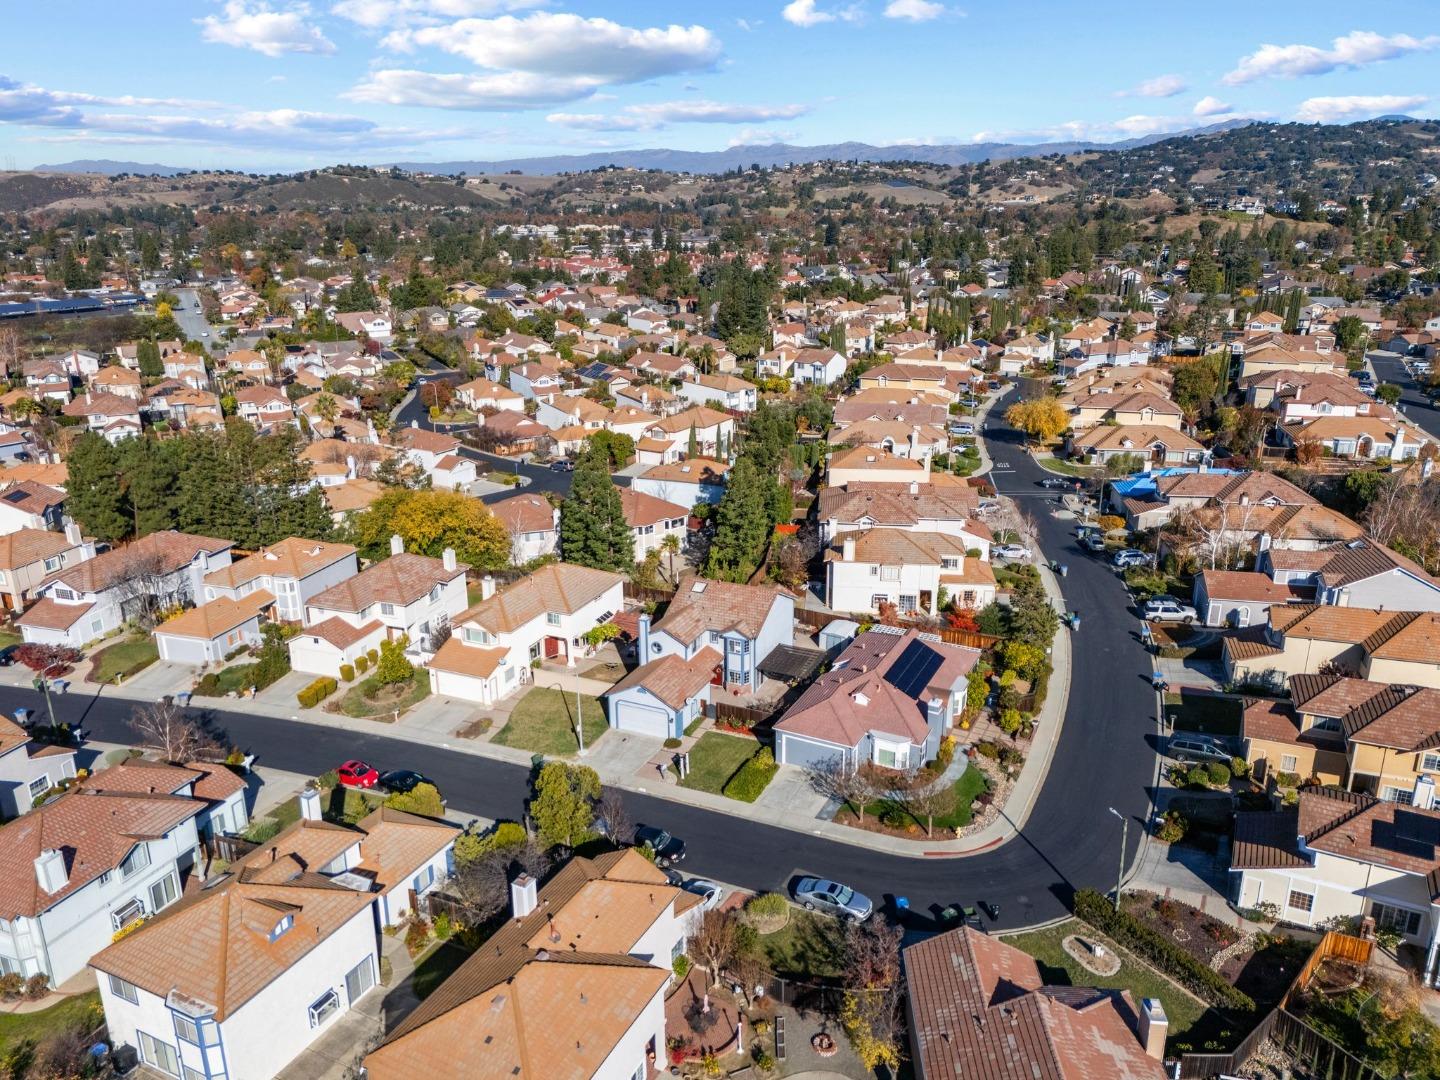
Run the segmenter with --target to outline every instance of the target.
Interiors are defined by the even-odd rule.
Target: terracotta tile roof
[[[68,630],[96,605],[92,603],[62,603],[49,597],[42,597],[19,617],[15,621],[18,626],[52,630]]]
[[[723,484],[730,467],[722,462],[697,457],[692,459],[653,466],[640,475],[643,479],[673,482],[719,485]]]
[[[633,528],[655,524],[667,520],[686,518],[690,512],[688,508],[627,487],[620,489],[622,508],[626,522]]]
[[[1262,573],[1250,571],[1227,571],[1205,569],[1201,575],[1205,595],[1212,599],[1222,599],[1275,604],[1282,604],[1305,597],[1309,590],[1298,591],[1289,585],[1277,583]]]
[[[0,569],[15,569],[59,555],[76,546],[62,533],[30,528],[24,528],[0,537]]]
[[[1231,869],[1282,869],[1306,867],[1310,865],[1308,858],[1300,853],[1298,846],[1298,812],[1294,808],[1280,811],[1237,812],[1234,819],[1234,838],[1231,859]]]
[[[1389,625],[1399,617],[1396,613],[1371,609],[1330,606],[1308,608],[1306,613],[1285,629],[1285,637],[1360,644],[1378,633],[1389,635]]]
[[[321,491],[332,513],[346,513],[365,509],[386,493],[388,489],[374,480],[361,478],[348,481],[344,484],[322,487]]]
[[[697,696],[712,679],[716,667],[723,663],[723,657],[714,649],[708,646],[701,649],[688,662],[674,653],[646,663],[630,672],[605,693],[607,697],[637,686],[642,687],[672,709],[680,709],[689,700]]]
[[[31,741],[29,734],[15,722],[5,717],[0,717],[0,756],[20,747],[27,745]]]
[[[844,545],[849,539],[855,542],[855,562],[905,566],[909,565],[940,566],[942,557],[954,557],[964,559],[968,546],[963,538],[935,532],[915,532],[892,528],[876,528],[852,532],[836,533],[824,555],[824,561],[843,561]]]
[[[442,559],[402,552],[375,563],[362,572],[315,595],[308,602],[308,606],[318,609],[358,613],[377,603],[409,604],[428,594],[435,586],[444,584],[464,575],[469,568],[468,564],[459,563],[454,570],[445,570]]]
[[[232,588],[264,576],[276,576],[302,579],[327,567],[355,555],[356,549],[353,545],[311,540],[298,537],[289,537],[232,564],[208,574],[204,580],[208,584]]]
[[[1331,674],[1302,673],[1291,676],[1288,681],[1292,701],[1296,709],[1305,714],[1341,718],[1379,693],[1388,689],[1389,684]]]
[[[726,422],[734,423],[733,418],[728,414],[706,406],[694,406],[668,417],[663,417],[653,427],[667,434],[675,435],[687,433],[692,425],[701,430]]]
[[[1387,747],[1408,752],[1428,750],[1440,745],[1440,690],[1402,686],[1388,687],[1354,708],[1341,719],[1346,737],[1352,742]]]
[[[1106,450],[1128,450],[1140,451],[1159,444],[1169,451],[1194,451],[1203,449],[1202,445],[1178,430],[1156,425],[1102,425],[1075,433],[1072,438],[1076,447],[1086,452]]]
[[[382,806],[360,821],[357,827],[365,835],[361,841],[361,861],[356,869],[372,878],[380,893],[387,893],[398,884],[408,884],[418,870],[452,844],[461,830],[457,825]]]
[[[865,470],[898,471],[914,473],[917,480],[921,480],[922,474],[928,477],[928,471],[923,462],[898,456],[867,446],[862,445],[848,449],[837,450],[832,453],[828,465],[828,470]]]
[[[382,629],[384,625],[376,618],[358,626],[338,616],[332,616],[304,628],[302,633],[320,638],[337,649],[343,650]]]
[[[1302,731],[1299,717],[1289,703],[1272,699],[1252,699],[1246,701],[1242,714],[1242,733],[1245,738],[1297,745],[1308,745],[1331,750],[1344,750],[1344,740],[1340,732],[1314,728]]]
[[[489,678],[509,654],[509,650],[502,648],[488,648],[468,644],[453,636],[445,641],[426,666],[431,669],[479,678]]]
[[[455,625],[473,622],[495,633],[511,632],[548,612],[573,614],[623,581],[624,575],[568,563],[553,563],[542,567],[470,608],[455,619]]]
[[[162,574],[171,573],[192,562],[202,553],[215,555],[233,547],[233,541],[166,530],[150,534],[132,543],[101,554],[95,558],[58,571],[49,576],[44,584],[58,580],[79,593],[99,593],[122,580],[134,566],[145,563],[147,569]]]
[[[32,462],[12,463],[0,470],[0,490],[11,483],[31,481],[53,489],[64,490],[68,483],[68,467],[64,462],[52,463]]]
[[[460,441],[452,436],[417,427],[398,428],[391,436],[392,442],[406,448],[436,455],[445,455],[453,452],[461,446]]]
[[[260,615],[274,604],[275,596],[262,588],[235,600],[223,596],[191,609],[156,627],[154,633],[210,641],[239,627]]]
[[[64,492],[30,480],[24,480],[10,484],[0,492],[0,499],[5,505],[31,514],[42,515],[50,508],[62,505],[66,497]]]
[[[677,590],[664,615],[653,627],[653,632],[665,632],[676,640],[689,644],[707,632],[737,631],[750,640],[757,638],[765,621],[782,594],[778,587],[714,581],[687,574],[679,581]]]
[[[34,916],[120,864],[137,842],[161,837],[206,807],[202,801],[168,794],[111,794],[81,790],[61,796],[0,828],[0,918],[11,919],[21,916]],[[39,888],[33,862],[45,849],[63,852],[69,880],[56,892],[48,895]]]
[[[1372,659],[1382,659],[1433,665],[1440,661],[1440,614],[1432,612],[1409,612],[1396,615],[1362,643]]]
[[[556,529],[556,512],[547,499],[540,495],[532,493],[521,493],[506,498],[490,505],[491,512],[501,521],[512,536],[529,532],[550,532]]]
[[[917,1065],[927,1080],[1162,1080],[1166,1074],[1161,1060],[1147,1056],[1136,1034],[1136,1011],[1128,992],[1064,986],[1044,987],[1038,963],[1015,947],[966,926],[906,947],[902,954]]]

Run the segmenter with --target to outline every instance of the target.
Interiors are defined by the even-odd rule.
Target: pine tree
[[[179,472],[177,452],[184,447],[180,441],[160,442],[148,439],[129,439],[121,443],[119,449],[119,464],[129,513],[137,537],[173,528],[176,523],[174,501]]]
[[[157,345],[154,341],[146,340],[140,342],[137,347],[137,359],[141,375],[148,378],[161,378],[164,374],[163,362]]]
[[[629,572],[635,564],[633,535],[625,518],[620,494],[608,470],[608,461],[603,450],[587,442],[577,461],[570,495],[561,506],[560,545],[563,561],[610,571]]]
[[[115,447],[98,434],[87,432],[77,439],[67,458],[68,478],[66,509],[87,534],[109,543],[127,538],[131,532],[131,524],[125,511],[125,502],[120,481],[119,457]]]
[[[687,460],[693,460],[698,457],[698,439],[696,425],[692,422],[689,432],[687,451]]]
[[[770,528],[770,508],[764,479],[749,456],[742,456],[730,473],[726,491],[715,511],[716,530],[705,565],[706,575],[717,579],[740,582],[746,581],[758,566]]]

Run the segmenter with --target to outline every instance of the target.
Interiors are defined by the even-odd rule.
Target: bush
[[[436,938],[440,941],[448,940],[453,934],[454,928],[448,913],[442,912],[435,916],[433,923],[433,930]]]
[[[339,784],[338,771],[331,769],[321,774],[316,780],[316,785],[323,789],[333,789]]]
[[[1277,786],[1283,789],[1293,789],[1299,786],[1300,778],[1297,773],[1289,772],[1276,772],[1274,775],[1274,780]]]
[[[341,680],[345,682],[350,682],[354,680],[356,675],[356,669],[354,665],[346,663],[341,665],[339,670]]]
[[[722,789],[722,795],[739,801],[753,802],[758,798],[778,770],[772,750],[767,747],[762,747],[738,769]]]
[[[1186,819],[1176,810],[1166,812],[1156,828],[1156,838],[1167,845],[1177,843],[1183,839],[1188,825]]]
[[[376,648],[372,648],[365,654],[369,665],[374,665],[378,663],[379,659],[379,650]]]
[[[747,915],[757,918],[775,918],[788,917],[790,906],[785,896],[779,893],[764,893],[753,897],[746,903],[744,909]]]
[[[1228,784],[1232,776],[1231,767],[1223,762],[1213,761],[1205,765],[1210,784],[1216,786]]]
[[[339,684],[333,677],[323,676],[318,678],[297,693],[296,697],[302,708],[313,708],[337,689]]]
[[[269,818],[265,818],[258,822],[254,822],[244,834],[244,839],[256,844],[262,844],[271,839],[279,833],[281,827],[279,822]]]
[[[667,749],[678,749],[682,744],[682,740],[674,737],[670,737],[665,739],[662,745]]]
[[[370,661],[367,655],[361,655],[356,658],[354,666],[356,672],[360,674],[365,674],[368,670],[370,666]]]
[[[408,645],[408,640],[402,636],[399,640],[382,642],[380,649],[380,660],[374,677],[382,687],[408,681],[414,676],[414,667],[405,654],[405,650]]]
[[[1125,911],[1116,911],[1109,900],[1094,890],[1086,889],[1076,892],[1074,904],[1075,915],[1153,965],[1210,1004],[1239,1012],[1253,1012],[1256,1004],[1251,997],[1233,986],[1205,963]]]
[[[45,997],[49,992],[49,979],[45,974],[37,973],[29,977],[25,982],[24,991],[25,996],[28,1000],[35,1001]]]
[[[423,950],[428,942],[430,931],[429,924],[422,918],[416,916],[411,919],[407,926],[405,936],[405,944],[410,953],[414,955]]]
[[[672,969],[677,980],[684,980],[690,972],[691,965],[688,957],[682,953],[675,957],[672,963]]]
[[[7,973],[0,976],[0,996],[7,1000],[12,1000],[17,997],[23,992],[25,981],[24,977],[18,973]]]
[[[957,739],[951,735],[945,735],[941,741],[936,756],[932,764],[932,771],[936,773],[943,773],[953,761],[957,745]]]
[[[1231,758],[1230,767],[1232,775],[1236,778],[1243,779],[1249,776],[1250,772],[1250,764],[1242,757],[1235,756]]]
[[[396,810],[429,817],[439,818],[444,816],[444,806],[439,792],[435,786],[429,783],[420,783],[408,792],[397,792],[386,799],[385,805]]]

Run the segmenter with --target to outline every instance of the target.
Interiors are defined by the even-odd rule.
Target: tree
[[[1006,421],[1023,432],[1033,441],[1046,442],[1053,441],[1070,428],[1070,417],[1063,406],[1054,398],[1045,397],[1019,402],[1009,407],[1005,415]]]
[[[76,440],[67,458],[68,475],[66,509],[85,532],[101,540],[112,542],[129,537],[132,525],[125,513],[124,498],[119,479],[119,451],[99,434],[87,431]]]
[[[601,833],[617,846],[623,846],[634,833],[634,823],[624,802],[623,797],[617,789],[606,786],[594,806],[595,823]]]
[[[409,639],[403,636],[397,640],[382,640],[379,647],[379,657],[374,678],[382,686],[406,682],[414,677],[415,668],[405,654]]]
[[[740,921],[736,910],[712,909],[704,913],[699,924],[689,936],[689,951],[695,961],[705,967],[710,976],[712,986],[720,986],[723,972],[739,951],[739,935]]]
[[[1369,334],[1367,328],[1359,317],[1352,315],[1346,315],[1337,320],[1334,329],[1337,344],[1344,350],[1348,352],[1359,348],[1368,340]]]
[[[901,1032],[900,929],[882,920],[872,919],[863,924],[847,923],[843,940],[841,981],[847,989],[841,1011],[842,1025],[857,1055],[866,1067],[875,1070],[882,1064],[893,1072],[899,1065]]]
[[[510,562],[511,540],[503,524],[479,501],[456,491],[396,489],[383,495],[351,523],[349,539],[367,559],[383,558],[390,550],[391,537],[398,535],[407,551],[440,558],[446,549],[453,549],[458,559],[476,570],[504,569]]]
[[[1376,397],[1386,405],[1393,406],[1400,400],[1403,392],[1401,387],[1395,384],[1387,383],[1381,383],[1375,390]]]
[[[562,503],[559,535],[562,558],[567,562],[615,572],[629,572],[634,566],[634,538],[625,516],[620,494],[609,471],[607,449],[588,440],[577,458],[570,496]]]
[[[163,363],[158,346],[154,341],[146,339],[137,344],[137,360],[141,376],[152,379],[159,379],[163,377],[164,371]]]
[[[178,704],[174,698],[168,697],[156,702],[137,706],[131,714],[129,725],[143,749],[156,753],[166,762],[177,763],[223,760],[227,753],[222,734]]]
[[[14,655],[16,661],[45,677],[61,673],[80,661],[83,655],[79,650],[66,646],[30,642],[17,646]]]
[[[662,540],[660,550],[666,555],[670,581],[678,584],[678,578],[675,569],[675,556],[681,552],[681,542],[679,537],[672,533]]]
[[[433,784],[423,781],[407,792],[396,792],[386,799],[385,805],[393,809],[428,817],[444,818],[445,808],[438,790]]]
[[[705,565],[705,574],[716,579],[738,582],[746,582],[760,564],[771,526],[767,479],[759,472],[751,456],[742,456],[730,473],[725,492],[715,511],[715,531]]]
[[[598,775],[590,767],[569,765],[563,762],[549,762],[542,767],[534,785],[534,795],[529,804],[530,815],[535,823],[540,840],[547,848],[559,846],[573,847],[590,838],[595,815],[593,803],[601,794],[601,785]]]
[[[918,766],[909,771],[905,785],[896,792],[910,813],[926,822],[927,837],[933,837],[933,823],[935,817],[948,813],[955,808],[956,797],[954,781],[946,777],[943,772],[931,773],[922,766]]]
[[[1127,476],[1144,470],[1147,466],[1145,459],[1140,453],[1125,453],[1111,456],[1105,463],[1105,473],[1107,477],[1114,478]]]
[[[818,794],[847,804],[863,820],[866,806],[876,792],[869,775],[864,770],[853,768],[838,754],[805,767],[805,778],[809,787]]]
[[[445,893],[456,901],[461,921],[470,927],[482,926],[501,912],[510,901],[510,881],[523,873],[539,881],[549,872],[552,860],[546,848],[532,838],[525,837],[522,829],[518,843],[496,843],[508,823],[502,823],[490,837],[481,837],[481,841],[490,841],[476,857],[462,860],[459,856],[463,836],[456,842],[456,868],[445,884]]]

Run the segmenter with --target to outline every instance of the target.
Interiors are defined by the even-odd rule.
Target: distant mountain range
[[[832,160],[843,161],[912,161],[944,166],[1054,154],[1071,154],[1089,150],[1122,150],[1151,144],[1175,137],[1203,135],[1231,130],[1254,122],[1247,119],[1234,119],[1207,126],[1107,143],[1079,141],[1026,144],[991,142],[963,144],[878,146],[857,141],[804,147],[780,143],[735,146],[721,151],[686,151],[667,149],[638,149],[489,161],[402,162],[396,164],[405,170],[446,174],[492,174],[515,170],[529,175],[587,171],[608,166],[704,174],[722,173],[755,164],[764,167]]]
[[[31,172],[46,173],[96,174],[110,176],[125,174],[144,176],[149,175],[169,177],[192,171],[190,168],[158,164],[102,159],[83,159],[63,163],[37,165]]]

